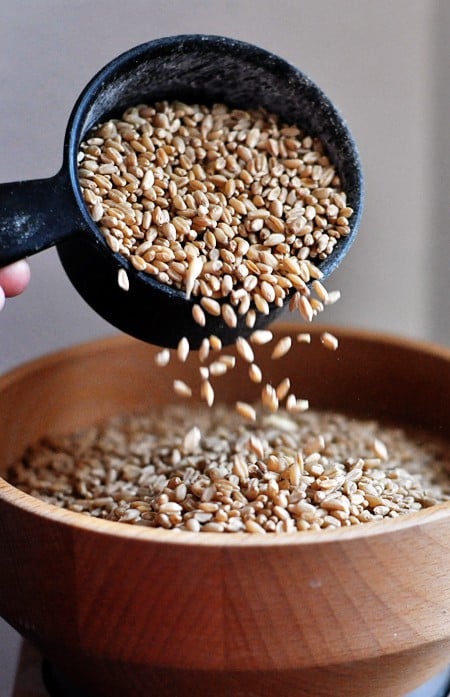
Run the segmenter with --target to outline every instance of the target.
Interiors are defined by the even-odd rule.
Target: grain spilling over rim
[[[206,317],[204,312],[201,306],[197,304],[195,304],[192,308],[192,316],[194,320],[199,326],[204,327],[206,324]]]
[[[52,504],[96,517],[135,525],[201,532],[283,533],[333,529],[398,517],[450,499],[450,444],[425,433],[407,433],[400,428],[383,426],[372,420],[359,420],[332,412],[287,412],[265,413],[257,406],[238,401],[236,407],[215,404],[215,409],[199,406],[194,418],[181,405],[147,413],[118,416],[79,432],[55,437],[49,436],[30,446],[9,471],[8,478],[13,485]]]
[[[128,291],[130,286],[129,283],[129,279],[126,270],[122,268],[121,267],[118,271],[118,284],[121,289],[125,291]]]

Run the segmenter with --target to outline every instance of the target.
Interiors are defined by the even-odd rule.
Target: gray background
[[[51,176],[60,168],[65,125],[77,96],[94,73],[115,56],[134,45],[164,35],[198,32],[226,35],[252,42],[283,56],[314,78],[345,116],[359,146],[365,174],[366,204],[358,240],[338,271],[329,279],[328,287],[342,290],[342,300],[325,314],[324,321],[382,331],[450,345],[450,283],[447,276],[450,263],[448,192],[450,184],[448,56],[450,13],[447,0],[325,0],[315,3],[298,0],[195,0],[137,0],[133,2],[93,0],[0,0],[0,182]],[[113,329],[93,313],[76,294],[59,265],[55,252],[51,250],[31,259],[32,281],[25,295],[9,301],[0,316],[0,373],[25,360],[86,339],[113,333]],[[0,697],[9,696],[18,644],[18,636],[0,620]]]

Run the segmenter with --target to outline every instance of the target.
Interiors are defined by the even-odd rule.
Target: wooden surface
[[[202,535],[139,528],[93,519],[51,507],[0,481],[0,613],[57,665],[101,697],[123,692],[138,697],[147,695],[150,686],[159,696],[276,697],[401,697],[430,678],[448,663],[450,652],[450,504],[443,504],[404,519],[333,531],[284,536]],[[175,375],[195,370],[191,364],[155,371],[150,347],[123,337],[45,358],[0,380],[0,450],[4,467],[33,439],[51,430],[69,430],[120,411],[160,404],[173,397],[169,385]],[[271,362],[274,382],[288,373],[314,407],[326,406],[433,428],[449,435],[450,352],[368,335],[362,337],[341,330],[338,355],[323,350],[317,339],[304,351],[291,351],[286,360]],[[243,370],[233,370],[222,394],[231,401],[238,395],[251,400],[254,387],[243,382]],[[262,363],[269,365],[269,348]]]
[[[13,692],[11,697],[49,697],[43,683],[41,674],[42,666],[42,657],[38,651],[27,642],[23,642]],[[447,669],[443,674],[434,677],[432,681],[421,687],[419,692],[414,691],[414,697],[432,697],[438,694],[444,696],[443,692],[445,684],[447,686],[449,673]],[[149,692],[147,697],[158,697],[154,692]],[[411,693],[404,697],[413,697]],[[450,697],[450,692],[445,696]],[[275,691],[273,697],[277,697]]]
[[[10,697],[48,697],[48,694],[44,686],[41,675],[42,657],[38,651],[27,642],[23,642],[21,650],[18,668],[15,681],[13,693]],[[438,694],[443,696],[444,687],[448,682],[449,671],[434,677],[431,682],[421,686],[420,694],[414,690],[414,697],[432,697]],[[158,697],[153,691],[148,697]],[[413,697],[411,693],[404,697]],[[273,697],[277,697],[275,691]],[[446,697],[450,697],[449,692]]]

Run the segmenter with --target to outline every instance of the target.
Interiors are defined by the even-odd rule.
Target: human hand
[[[20,261],[0,269],[0,311],[4,306],[6,298],[15,296],[21,293],[27,286],[30,278],[30,269],[28,263],[24,260],[20,260]]]

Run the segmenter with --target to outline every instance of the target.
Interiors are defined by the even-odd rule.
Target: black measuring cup
[[[69,120],[65,137],[63,166],[53,178],[0,184],[0,267],[55,245],[66,273],[79,293],[98,314],[122,331],[148,342],[169,347],[175,347],[181,337],[186,336],[193,348],[198,347],[203,337],[216,333],[225,345],[250,332],[241,317],[235,329],[229,328],[220,317],[207,316],[207,326],[201,327],[192,319],[192,307],[196,298],[187,299],[184,292],[163,284],[147,274],[135,270],[124,257],[111,251],[89,213],[83,200],[77,174],[77,155],[80,144],[94,125],[122,114],[127,107],[140,103],[177,99],[187,102],[205,103],[222,102],[237,108],[263,107],[321,140],[341,179],[348,203],[355,210],[350,222],[350,235],[339,240],[330,257],[317,263],[325,277],[337,267],[352,243],[360,221],[363,193],[362,173],[357,149],[346,124],[332,103],[308,77],[281,58],[253,45],[225,37],[202,35],[183,35],[154,40],[131,49],[113,60],[95,75],[78,98]],[[256,327],[261,327],[274,319],[281,309],[273,305],[269,316],[257,313]],[[127,271],[131,287],[125,292],[118,284],[118,271],[121,267]]]

